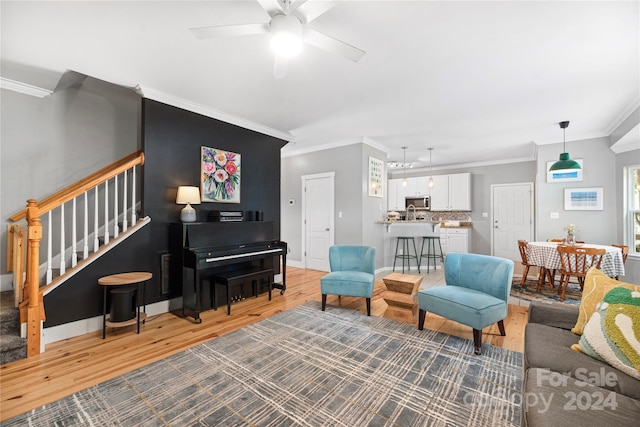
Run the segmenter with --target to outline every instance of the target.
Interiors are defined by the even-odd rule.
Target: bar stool
[[[393,271],[395,271],[395,267],[397,259],[402,259],[402,272],[404,275],[405,261],[407,261],[408,266],[408,270],[410,270],[410,260],[415,258],[418,270],[420,274],[420,260],[417,254],[414,237],[407,237],[401,236],[397,238],[395,255],[394,262]],[[413,242],[414,251],[414,255],[409,254],[409,241]],[[402,240],[402,254],[398,254],[399,245]]]
[[[444,261],[444,257],[439,236],[423,236],[420,259],[425,258],[427,259],[427,273],[429,273],[430,260],[434,260],[434,271],[437,267],[437,260],[439,257],[443,263]],[[439,256],[436,252],[435,244],[437,240],[440,253]],[[425,242],[427,243],[427,253],[424,252]]]

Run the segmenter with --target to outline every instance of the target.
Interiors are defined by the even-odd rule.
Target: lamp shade
[[[570,159],[569,153],[565,152],[560,154],[559,160],[552,164],[549,170],[552,171],[558,170],[575,169],[581,169],[580,165],[575,161]]]
[[[176,204],[201,204],[200,192],[198,187],[192,186],[179,186],[177,193]]]
[[[563,131],[563,152],[559,155],[559,160],[552,164],[552,166],[548,169],[551,171],[573,169],[581,169],[581,166],[576,162],[570,159],[570,156],[568,152],[566,152],[566,129],[569,125],[570,121],[563,121],[558,123],[558,124]]]

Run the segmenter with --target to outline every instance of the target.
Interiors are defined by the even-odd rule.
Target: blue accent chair
[[[501,336],[505,335],[503,319],[507,316],[508,299],[511,290],[514,266],[514,261],[502,258],[476,254],[452,253],[446,256],[444,265],[445,285],[418,291],[419,318],[418,323],[418,329],[423,330],[426,312],[430,312],[473,328],[475,354],[481,354],[482,338],[482,329],[497,322]]]
[[[344,245],[337,245],[329,247],[329,257],[331,272],[321,278],[322,311],[325,311],[327,294],[331,294],[341,296],[349,296],[366,298],[367,315],[370,316],[371,308],[371,299],[374,287],[375,269],[375,248],[366,246]]]

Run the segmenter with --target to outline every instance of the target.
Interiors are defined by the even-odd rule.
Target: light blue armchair
[[[361,297],[366,298],[367,315],[370,316],[371,308],[371,297],[373,292],[375,268],[375,248],[366,246],[344,245],[337,245],[329,247],[329,257],[331,272],[321,278],[322,311],[325,311],[326,305],[327,294],[346,296]]]
[[[501,335],[505,335],[503,319],[507,316],[508,299],[511,290],[514,266],[513,261],[507,259],[477,254],[451,253],[445,259],[444,269],[446,286],[439,286],[419,291],[418,296],[419,313],[418,326],[419,330],[423,330],[426,312],[430,312],[455,321],[473,328],[475,354],[481,354],[482,336],[482,329],[497,322]]]

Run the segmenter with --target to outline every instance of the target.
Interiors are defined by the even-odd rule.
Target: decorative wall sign
[[[202,202],[208,202],[240,203],[241,155],[237,153],[201,146],[201,186]]]
[[[564,210],[603,210],[603,187],[597,187],[593,188],[564,188]]]
[[[560,170],[550,171],[551,166],[556,162],[554,161],[549,161],[546,163],[547,177],[547,183],[574,182],[583,181],[583,159],[574,159],[580,165],[581,169],[576,169]]]
[[[383,197],[383,187],[384,165],[383,161],[370,156],[369,158],[368,173],[368,195],[374,197]]]

